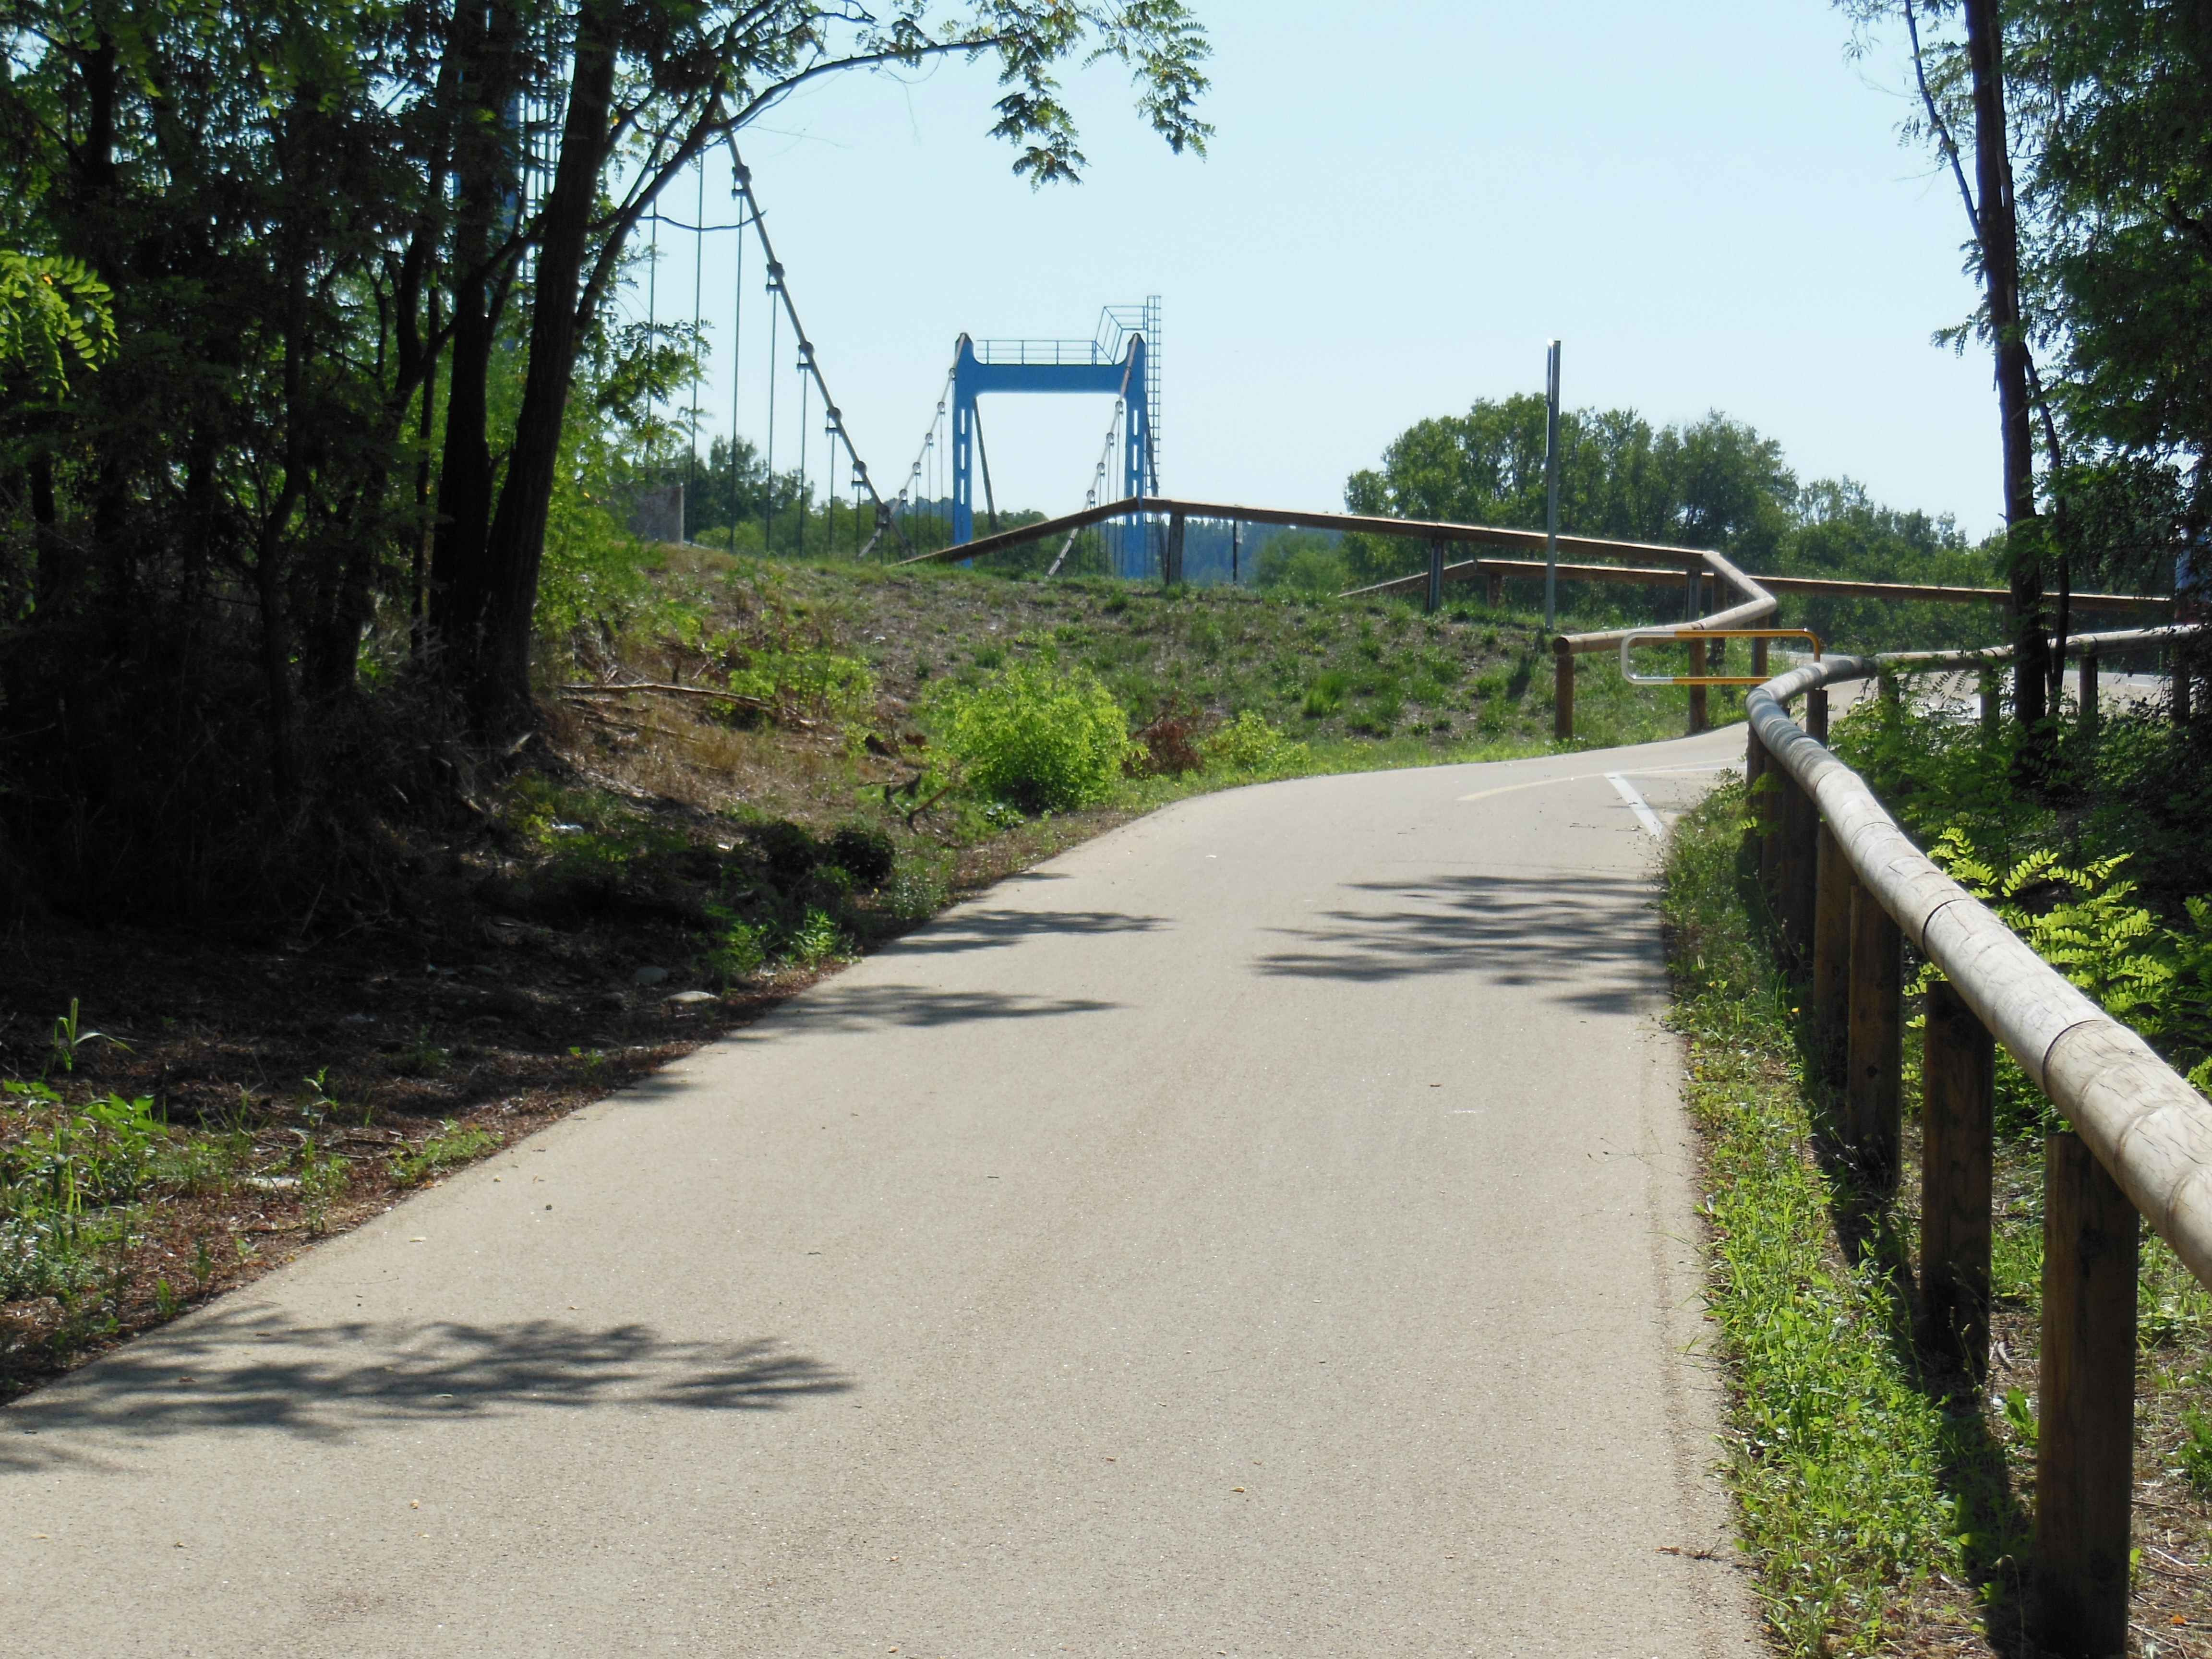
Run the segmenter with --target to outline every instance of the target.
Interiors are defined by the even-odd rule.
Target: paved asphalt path
[[[1716,1480],[1713,1394],[1701,1352],[1694,1202],[1652,897],[1656,846],[1609,772],[1666,817],[1741,753],[1741,729],[1632,750],[1288,782],[1197,799],[1127,826],[1004,884],[629,1093],[594,1106],[0,1415],[0,1650],[11,1656],[1564,1656],[1644,1659],[1757,1651]]]

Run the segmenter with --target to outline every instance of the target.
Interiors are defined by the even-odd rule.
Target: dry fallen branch
[[[683,685],[666,683],[619,683],[570,684],[562,687],[564,696],[617,696],[640,692],[711,699],[767,713],[775,713],[773,702],[759,697],[712,688]]]

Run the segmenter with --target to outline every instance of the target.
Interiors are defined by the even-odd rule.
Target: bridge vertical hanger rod
[[[1561,343],[1555,338],[1547,344],[1546,475],[1547,484],[1545,627],[1547,633],[1556,630],[1557,543],[1559,520],[1559,449]]]
[[[681,539],[689,543],[693,492],[696,483],[700,399],[702,371],[702,336],[703,289],[703,250],[706,225],[704,212],[704,155],[693,158],[696,183],[696,200],[694,225],[695,249],[694,335],[692,340],[693,365],[684,521],[679,526]]]
[[[652,219],[648,261],[648,315],[647,345],[648,352],[657,349],[658,319],[657,303],[658,240],[659,216],[656,211]],[[647,418],[649,426],[657,416],[659,398],[657,391],[652,380],[648,379]]]
[[[774,367],[779,349],[779,314],[771,297],[770,307],[771,333],[768,358],[769,367],[766,435],[763,459],[767,486],[763,497],[763,555],[772,554],[773,497],[775,489],[774,449],[776,374]],[[767,290],[772,297],[780,284],[783,267],[771,258],[768,267]]]
[[[740,233],[736,242],[732,283],[732,304],[731,417],[729,447],[731,477],[728,518],[729,552],[736,552],[736,533],[740,514],[739,404],[742,332],[742,297],[744,240]],[[733,177],[732,187],[732,198],[740,197]],[[739,216],[741,222],[744,216],[741,206]]]

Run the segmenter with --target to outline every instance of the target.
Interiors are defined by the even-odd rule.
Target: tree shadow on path
[[[916,984],[855,984],[832,980],[783,1006],[775,1019],[732,1035],[737,1043],[773,1041],[819,1030],[853,1032],[893,1027],[936,1027],[989,1020],[1026,1019],[1111,1011],[1123,1005],[1092,998],[1056,998],[975,990],[948,990]]]
[[[1421,881],[1354,884],[1348,891],[1378,896],[1381,908],[1348,907],[1317,913],[1314,927],[1279,931],[1297,945],[1260,957],[1259,970],[1268,975],[1381,983],[1436,975],[1471,975],[1494,985],[1550,990],[1556,1000],[1588,1012],[1633,1013],[1657,1006],[1667,988],[1649,880],[1641,878],[1540,871],[1512,877],[1455,874]]]
[[[1105,911],[1025,910],[1010,908],[972,910],[956,914],[903,938],[883,954],[891,956],[946,954],[1006,947],[1037,935],[1095,936],[1158,931],[1170,925],[1165,918]]]
[[[362,1431],[453,1418],[486,1419],[533,1411],[599,1407],[716,1412],[777,1411],[809,1396],[848,1392],[854,1382],[819,1362],[767,1339],[736,1342],[666,1338],[639,1323],[595,1328],[549,1318],[500,1323],[349,1322],[307,1327],[264,1309],[199,1316],[149,1337],[0,1413],[0,1470],[100,1463],[132,1443],[188,1434],[271,1431],[308,1441],[338,1442]]]

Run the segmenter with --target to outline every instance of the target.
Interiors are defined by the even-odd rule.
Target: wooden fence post
[[[1817,830],[1816,890],[1812,952],[1812,1008],[1818,1066],[1823,1079],[1832,1085],[1841,1083],[1848,1026],[1852,896],[1856,882],[1841,844],[1825,821]]]
[[[1805,721],[1802,729],[1817,741],[1825,745],[1828,742],[1830,710],[1829,693],[1824,686],[1812,690],[1808,694]]]
[[[1688,730],[1693,735],[1709,729],[1707,687],[1693,684],[1688,688],[1689,698]],[[1690,672],[1692,677],[1702,676],[1706,672],[1707,655],[1706,641],[1694,637],[1689,643]]]
[[[1752,673],[1764,678],[1769,675],[1769,641],[1763,637],[1754,640],[1752,644],[1753,661]]]
[[[1771,769],[1765,748],[1753,726],[1747,722],[1747,746],[1745,769],[1747,828],[1745,833],[1747,854],[1754,860],[1764,860],[1765,840],[1759,821],[1761,780]],[[1765,874],[1762,862],[1761,875]]]
[[[1985,669],[1979,672],[1978,682],[1980,730],[1984,741],[1994,742],[1999,735],[2001,717],[2001,694],[1999,677],[1995,671]]]
[[[1802,966],[1811,950],[1817,904],[1819,811],[1815,802],[1793,777],[1785,776],[1780,801],[1782,853],[1778,909],[1786,955],[1794,966]]]
[[[1486,596],[1488,607],[1494,610],[1503,607],[1504,594],[1504,577],[1503,573],[1494,571],[1487,574],[1486,580]]]
[[[1902,943],[1900,932],[1874,892],[1855,881],[1852,887],[1845,1073],[1845,1135],[1850,1156],[1870,1190],[1884,1194],[1893,1189],[1899,1165],[1902,1019]]]
[[[2053,1133],[2046,1142],[2043,1290],[2033,1613],[2038,1641],[2057,1652],[2100,1659],[2125,1650],[2128,1623],[2138,1229],[2135,1206],[2085,1144],[2073,1133]]]
[[[1186,520],[1184,513],[1171,513],[1163,556],[1164,586],[1178,586],[1183,581],[1183,560]]]
[[[1771,909],[1778,908],[1784,855],[1782,793],[1791,782],[1788,774],[1769,757],[1763,767],[1761,784],[1754,800],[1754,814],[1759,838],[1759,861],[1761,887]]]
[[[1442,607],[1444,580],[1445,544],[1440,539],[1431,539],[1427,545],[1428,556],[1427,580],[1425,593],[1424,612],[1433,614]]]
[[[1923,1342],[1978,1381],[1986,1375],[1988,1363],[1995,1042],[1952,984],[1938,980],[1930,984],[1926,1000],[1923,1057],[1923,1173],[1920,1269]]]
[[[1562,741],[1571,740],[1574,734],[1575,675],[1573,653],[1567,640],[1562,636],[1554,638],[1555,680],[1554,737]]]
[[[2097,653],[2093,650],[2082,653],[2078,664],[2077,696],[2079,728],[2083,736],[2094,738],[2100,724],[2100,665]]]

